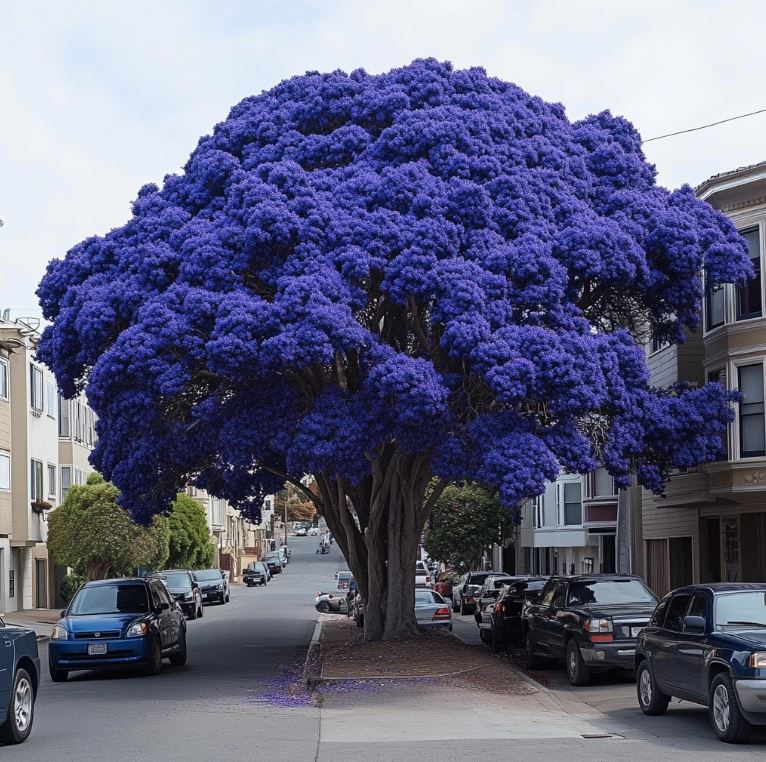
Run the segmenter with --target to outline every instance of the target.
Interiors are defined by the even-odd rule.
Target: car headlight
[[[150,626],[148,622],[143,621],[132,624],[127,630],[126,637],[136,637],[148,635],[150,634]]]
[[[51,634],[51,640],[66,640],[68,637],[68,631],[62,626],[57,624],[53,626]]]
[[[754,669],[759,669],[766,668],[766,652],[756,652],[750,655],[749,663],[750,667]]]

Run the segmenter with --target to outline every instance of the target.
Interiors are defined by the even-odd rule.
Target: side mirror
[[[170,609],[170,605],[166,602],[161,602],[158,608],[158,611],[162,612],[163,611],[167,611]]]
[[[685,632],[697,634],[704,634],[706,626],[706,621],[704,617],[698,616],[690,615],[684,617],[683,624],[683,631]]]
[[[64,609],[60,611],[60,618],[65,618],[66,616],[67,609]]]

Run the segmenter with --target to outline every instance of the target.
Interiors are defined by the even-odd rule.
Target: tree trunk
[[[93,580],[106,579],[111,568],[111,562],[94,559],[87,562],[85,566],[86,575],[88,580]]]

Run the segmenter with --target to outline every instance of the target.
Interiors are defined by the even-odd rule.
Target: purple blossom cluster
[[[141,521],[166,508],[179,486],[191,479],[258,519],[262,497],[284,482],[280,474],[326,471],[356,483],[368,477],[375,454],[388,445],[429,455],[436,475],[494,484],[510,506],[538,492],[562,468],[582,472],[602,460],[622,484],[634,473],[649,488],[661,490],[670,468],[715,458],[732,397],[717,385],[691,391],[650,389],[643,350],[617,315],[626,311],[661,338],[676,342],[697,325],[704,270],[708,285],[742,281],[750,274],[745,245],[730,222],[684,187],[672,192],[658,186],[633,125],[606,112],[571,123],[563,110],[477,69],[460,70],[434,60],[420,60],[385,74],[308,73],[239,103],[192,154],[182,173],[140,189],[129,222],[103,236],[86,239],[50,265],[38,291],[48,326],[38,349],[67,396],[85,388],[99,419],[94,465],[121,489],[125,504]]]

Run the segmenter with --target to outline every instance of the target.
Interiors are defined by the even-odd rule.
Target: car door
[[[692,595],[686,591],[674,595],[669,602],[663,625],[658,631],[653,643],[653,672],[660,685],[675,690],[679,688],[677,675],[675,669],[675,657],[677,648],[680,642],[684,617],[691,601]]]
[[[695,593],[685,616],[700,616],[706,620],[705,633],[691,632],[682,626],[682,630],[678,637],[678,642],[675,648],[675,660],[674,671],[678,688],[688,696],[702,699],[706,698],[705,662],[706,656],[710,648],[707,641],[707,636],[710,626],[710,604],[706,595],[701,591]]]
[[[567,581],[559,579],[551,581],[544,591],[541,603],[535,607],[534,619],[535,639],[537,647],[540,652],[549,654],[558,657],[563,646],[563,627],[560,627],[557,618],[558,611],[566,599]]]
[[[156,620],[161,642],[161,648],[164,650],[170,647],[171,642],[171,634],[170,619],[171,607],[163,598],[161,587],[158,583],[149,582],[152,606],[155,613]]]
[[[8,709],[13,682],[15,658],[15,650],[14,641],[11,637],[5,624],[0,619],[0,717],[5,717]]]

